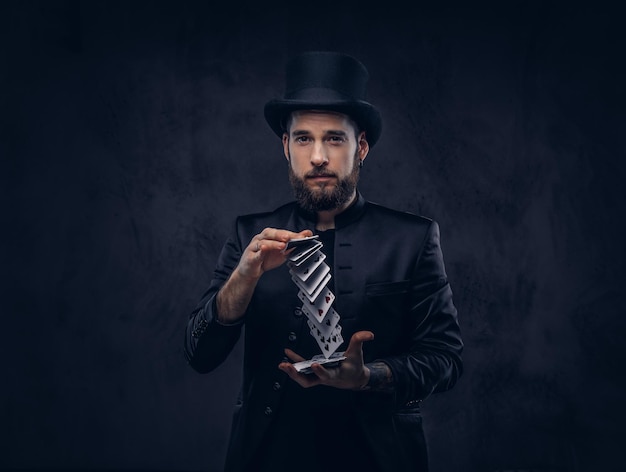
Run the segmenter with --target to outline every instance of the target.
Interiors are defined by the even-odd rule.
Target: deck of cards
[[[315,363],[328,367],[332,367],[338,365],[342,360],[346,359],[343,352],[336,352],[328,358],[324,357],[322,354],[314,356],[311,359],[299,362],[293,364],[297,371],[300,373],[308,374],[313,372],[311,366],[314,362]]]
[[[330,268],[325,262],[326,257],[321,250],[322,244],[317,235],[314,236],[290,240],[286,246],[285,251],[293,250],[289,255],[287,263],[292,280],[299,290],[298,297],[302,303],[302,311],[307,317],[307,323],[310,330],[310,334],[314,337],[322,352],[322,356],[314,356],[312,359],[293,364],[298,371],[310,371],[310,365],[315,362],[329,366],[333,365],[346,358],[340,353],[334,354],[343,341],[338,313],[331,307],[336,297],[328,287],[328,283],[331,278]]]

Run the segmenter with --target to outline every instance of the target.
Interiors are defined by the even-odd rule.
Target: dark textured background
[[[0,7],[0,180],[2,191],[2,282],[0,468],[33,468],[137,470],[217,470],[224,456],[231,406],[239,383],[239,350],[214,373],[201,376],[186,365],[181,352],[185,319],[207,285],[220,248],[235,214],[270,209],[291,198],[280,144],[262,118],[263,103],[281,94],[284,62],[291,53],[306,49],[338,49],[356,55],[369,67],[372,78],[369,98],[381,108],[385,125],[382,138],[367,159],[360,190],[373,201],[432,217],[440,222],[444,252],[466,342],[466,372],[455,389],[424,402],[433,472],[489,472],[516,469],[584,471],[622,470],[625,385],[624,216],[625,145],[624,36],[619,13],[603,4],[504,2],[469,7],[383,2],[373,5],[327,2],[268,4],[233,2],[3,2]]]

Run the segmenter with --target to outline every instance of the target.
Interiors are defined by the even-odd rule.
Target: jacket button
[[[301,309],[301,308],[295,308],[294,310],[294,314],[296,317],[300,317],[304,314],[303,313]]]
[[[273,385],[273,390],[277,391],[280,390],[281,386],[282,385],[278,382],[275,382]]]
[[[289,341],[294,342],[297,338],[295,332],[290,332],[288,338]]]
[[[272,415],[273,412],[272,409],[268,406],[266,407],[264,412],[266,416],[268,416]]]

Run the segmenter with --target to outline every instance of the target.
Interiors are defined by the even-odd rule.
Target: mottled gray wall
[[[467,346],[465,375],[454,390],[426,401],[425,415],[434,472],[466,472],[548,467],[579,471],[606,470],[622,456],[624,409],[624,274],[625,147],[624,36],[617,12],[598,5],[503,2],[477,7],[402,6],[402,1],[376,4],[231,2],[219,7],[208,2],[10,2],[0,5],[0,180],[2,191],[2,284],[0,468],[217,470],[224,456],[231,408],[240,377],[238,350],[219,370],[201,377],[186,365],[181,352],[185,319],[206,287],[219,250],[236,214],[270,209],[291,198],[279,142],[262,119],[263,103],[281,94],[284,62],[291,53],[306,49],[338,49],[356,55],[368,66],[372,77],[370,99],[381,108],[385,125],[383,136],[366,161],[360,190],[373,201],[433,217],[441,223],[443,248]]]

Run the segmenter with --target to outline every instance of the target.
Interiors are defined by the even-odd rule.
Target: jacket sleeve
[[[395,385],[395,402],[398,407],[406,406],[423,399],[434,393],[451,389],[463,372],[462,356],[463,344],[450,285],[447,279],[440,243],[439,225],[433,220],[424,241],[423,247],[415,265],[411,285],[409,323],[410,339],[408,353],[380,359],[388,365],[392,371]]]
[[[219,256],[211,283],[196,307],[190,314],[185,331],[184,350],[185,357],[190,366],[200,373],[207,373],[218,367],[228,356],[236,344],[241,334],[243,324],[243,320],[234,324],[222,324],[217,319],[217,311],[216,302],[217,294],[237,265],[242,253],[240,241],[236,232],[227,240]]]

